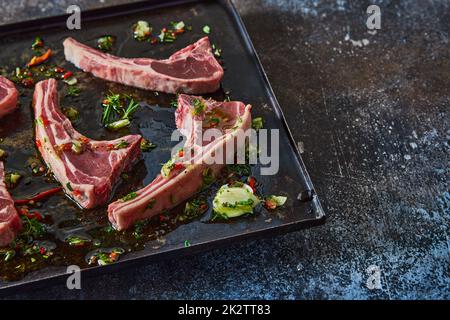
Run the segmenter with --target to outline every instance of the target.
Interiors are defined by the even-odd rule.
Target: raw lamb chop
[[[92,73],[96,77],[115,82],[144,89],[172,93],[192,93],[196,94],[213,92],[218,89],[224,73],[222,68],[213,55],[208,37],[205,37],[177,52],[165,60],[158,60],[146,58],[120,58],[97,50],[80,43],[70,37],[63,41],[65,58],[84,71]]]
[[[0,247],[5,246],[12,242],[17,234],[20,230],[22,225],[21,220],[14,206],[14,202],[7,190],[4,180],[5,178],[4,167],[3,162],[0,162]]]
[[[18,92],[14,85],[11,81],[4,77],[0,76],[0,118],[12,112],[17,108]]]
[[[246,106],[241,102],[218,102],[188,95],[179,95],[178,102],[178,108],[176,112],[176,126],[187,139],[181,151],[164,165],[159,175],[149,185],[131,194],[132,196],[121,199],[109,205],[108,214],[110,222],[119,230],[127,229],[136,221],[149,218],[175,206],[191,197],[202,189],[206,177],[210,178],[218,175],[225,163],[225,157],[229,158],[230,154],[234,159],[234,153],[226,152],[225,148],[230,144],[234,146],[234,150],[244,147],[245,142],[237,136],[251,127],[251,105]],[[215,129],[218,134],[211,142],[201,138],[206,129]],[[222,163],[210,161],[215,154],[223,159]]]
[[[94,141],[82,135],[74,129],[69,119],[64,116],[60,110],[57,89],[57,82],[54,78],[36,83],[33,99],[33,104],[36,124],[35,128],[36,136],[36,144],[44,160],[58,181],[62,184],[66,193],[83,208],[92,208],[104,204],[110,199],[112,191],[122,172],[129,169],[141,156],[140,141],[141,135],[130,135],[111,141]]]

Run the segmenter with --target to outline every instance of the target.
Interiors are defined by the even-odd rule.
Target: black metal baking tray
[[[173,109],[168,105],[175,96],[135,89],[97,79],[78,70],[64,60],[61,41],[69,35],[93,47],[97,38],[108,33],[117,37],[113,54],[126,57],[146,57],[163,58],[204,36],[202,26],[207,25],[211,26],[210,41],[222,49],[225,73],[222,83],[222,90],[210,96],[218,99],[229,93],[232,99],[252,104],[252,117],[263,116],[266,129],[280,129],[280,170],[276,176],[258,176],[258,165],[252,168],[253,174],[261,185],[263,194],[282,194],[288,196],[287,205],[274,212],[260,210],[257,214],[224,223],[210,223],[205,216],[163,229],[164,235],[139,244],[137,249],[127,253],[116,263],[100,267],[90,267],[82,263],[84,257],[80,254],[75,258],[70,250],[59,256],[53,264],[40,268],[32,268],[23,278],[11,281],[0,280],[0,295],[22,290],[26,287],[46,285],[67,279],[66,266],[75,263],[81,265],[83,276],[108,272],[127,266],[148,263],[158,258],[179,256],[213,248],[246,238],[274,235],[324,223],[325,215],[275,96],[241,19],[230,1],[148,1],[82,12],[81,30],[66,30],[66,15],[0,26],[0,66],[7,67],[23,65],[30,56],[29,46],[38,35],[44,38],[46,45],[54,49],[53,63],[75,72],[83,91],[78,98],[64,97],[65,84],[60,84],[61,105],[74,105],[81,111],[80,120],[75,123],[76,129],[92,139],[109,139],[129,133],[139,133],[157,144],[157,148],[144,156],[144,160],[133,169],[130,181],[121,185],[116,195],[123,194],[136,187],[150,182],[160,169],[160,163],[168,159],[170,154],[170,134],[174,127]],[[37,155],[33,140],[33,129],[31,103],[32,88],[22,90],[20,111],[0,120],[0,147],[10,152],[5,165],[8,170],[15,170],[30,175],[24,168],[29,157]],[[41,210],[51,217],[50,231],[55,242],[74,228],[87,232],[107,222],[105,208],[89,211],[81,211],[62,195],[58,195],[45,202]],[[100,101],[107,90],[131,93],[140,99],[141,106],[129,132],[111,133],[103,129],[98,120],[101,114]],[[131,26],[138,20],[147,20],[157,29],[172,21],[182,20],[193,29],[179,37],[174,43],[153,45],[135,41],[131,34]],[[43,177],[37,177],[13,190],[12,195],[20,198],[48,188],[57,183],[45,182]],[[116,245],[127,236],[115,235],[110,242]],[[301,201],[297,199],[300,193],[310,195]],[[213,186],[211,193],[219,186]]]

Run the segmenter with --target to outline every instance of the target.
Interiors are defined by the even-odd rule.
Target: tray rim
[[[216,239],[212,242],[196,243],[186,248],[181,246],[170,250],[128,259],[124,259],[110,265],[92,267],[81,269],[80,273],[84,279],[119,271],[127,268],[136,267],[146,261],[150,263],[182,256],[183,257],[220,248],[249,239],[255,239],[272,237],[303,229],[321,225],[325,223],[326,215],[302,158],[300,152],[289,127],[282,109],[279,104],[260,59],[251,40],[244,23],[235,6],[231,0],[145,0],[136,2],[98,8],[82,11],[83,21],[99,20],[103,16],[110,17],[123,15],[122,9],[131,12],[139,12],[143,9],[153,10],[191,3],[213,1],[219,3],[231,17],[238,30],[243,41],[249,52],[253,57],[253,62],[262,79],[269,98],[283,125],[306,184],[309,190],[313,191],[313,200],[315,217],[308,220],[290,222],[284,224],[246,233]],[[0,297],[18,293],[24,289],[30,289],[41,288],[65,282],[69,274],[59,272],[52,275],[48,275],[34,279],[9,282],[3,282],[4,286],[0,286]],[[36,30],[36,25],[40,25],[37,30],[44,30],[60,26],[61,20],[65,20],[69,15],[65,14],[0,25],[0,35],[17,34],[17,29],[24,31]],[[58,267],[52,266],[59,269],[65,268],[64,266]]]

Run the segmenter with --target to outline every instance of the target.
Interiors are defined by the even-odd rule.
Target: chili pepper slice
[[[14,201],[15,205],[22,205],[30,203],[31,201],[36,202],[38,201],[46,198],[53,195],[53,194],[57,193],[62,190],[62,187],[57,187],[40,193],[28,199],[22,199],[16,200]]]
[[[52,54],[52,50],[50,49],[48,49],[43,55],[39,56],[33,56],[33,57],[27,65],[29,67],[35,66],[40,64],[44,62],[50,58]]]

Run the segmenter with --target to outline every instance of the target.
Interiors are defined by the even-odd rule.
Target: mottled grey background
[[[324,0],[265,0],[251,1],[235,0],[236,5],[246,25],[296,140],[301,143],[304,159],[329,217],[325,226],[264,240],[252,241],[194,256],[174,259],[87,280],[83,284],[83,291],[71,292],[59,286],[21,294],[11,298],[134,298],[157,299],[181,298],[336,299],[450,299],[449,256],[449,152],[450,54],[449,49],[450,1],[373,1],[382,9],[382,29],[373,35],[368,33],[365,24],[368,1]],[[67,4],[78,4],[84,9],[128,2],[123,0],[103,1],[53,1],[22,0],[18,1],[1,1],[0,22],[5,23],[64,13]],[[366,287],[367,275],[366,270],[371,264],[381,268],[381,289],[371,291]]]

